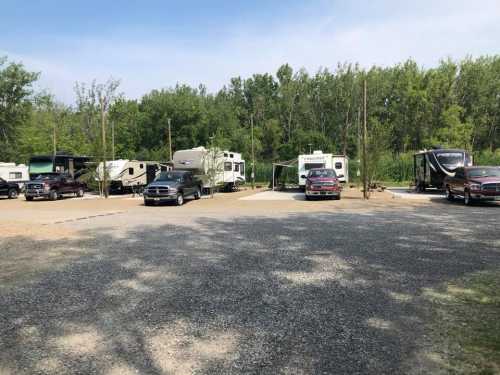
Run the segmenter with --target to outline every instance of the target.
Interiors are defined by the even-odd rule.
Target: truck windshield
[[[436,154],[437,160],[438,158],[439,163],[450,169],[455,168],[459,166],[463,166],[464,160],[464,154],[460,152],[441,152]]]
[[[55,174],[40,174],[35,177],[34,180],[53,180],[59,178],[59,175]]]
[[[491,167],[493,168],[477,168],[471,169],[467,171],[467,174],[469,178],[480,177],[500,177],[500,168],[495,168]]]
[[[178,172],[163,172],[155,178],[155,181],[162,181],[169,182],[167,181],[176,182],[181,182],[183,174]]]
[[[309,171],[309,177],[318,178],[335,178],[336,176],[336,174],[334,170],[330,169],[317,169]]]

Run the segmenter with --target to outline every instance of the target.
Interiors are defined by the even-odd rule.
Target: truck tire
[[[26,201],[33,201],[34,198],[31,196],[25,196]]]
[[[201,197],[201,189],[198,187],[197,187],[195,192],[194,194],[194,198],[195,200],[199,200]]]
[[[452,201],[454,201],[454,197],[449,186],[447,186],[446,189],[446,196],[447,200],[451,202]]]
[[[11,199],[17,199],[18,195],[18,193],[17,189],[10,189],[8,192],[8,198]]]
[[[473,198],[471,196],[469,191],[465,191],[464,194],[464,204],[468,206],[472,205],[474,202]]]
[[[341,200],[341,194],[337,195],[339,196],[334,197],[335,200]]]
[[[54,201],[58,199],[59,197],[59,196],[56,190],[51,190],[49,193],[49,200]]]
[[[76,193],[76,196],[81,198],[82,197],[84,196],[84,192],[83,188],[79,188]]]
[[[184,203],[184,197],[182,192],[177,194],[176,200],[175,202],[177,206],[182,206]]]

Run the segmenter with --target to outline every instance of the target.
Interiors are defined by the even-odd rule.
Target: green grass
[[[433,329],[437,343],[441,350],[441,356],[446,366],[451,373],[481,374],[481,375],[500,374],[500,270],[493,272],[482,272],[446,285],[440,292],[431,291],[426,294],[431,299],[436,312],[436,318]]]

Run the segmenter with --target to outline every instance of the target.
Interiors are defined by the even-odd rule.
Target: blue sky
[[[337,62],[359,62],[362,66],[394,64],[411,57],[424,67],[434,66],[443,58],[458,58],[500,53],[500,0],[486,0],[475,2],[468,0],[423,0],[416,2],[390,0],[314,1],[215,0],[211,1],[123,1],[34,0],[12,1],[0,0],[0,55],[7,55],[10,60],[22,61],[28,68],[43,73],[37,87],[50,91],[60,100],[71,104],[74,100],[73,87],[75,81],[89,82],[93,79],[104,81],[111,76],[122,80],[120,88],[128,97],[137,98],[154,88],[170,87],[179,82],[196,86],[202,82],[212,91],[218,90],[234,76],[248,76],[254,73],[273,72],[283,63],[289,63],[296,69],[304,68],[313,74],[321,67],[334,68]]]

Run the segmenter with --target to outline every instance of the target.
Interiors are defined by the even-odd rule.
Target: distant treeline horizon
[[[117,94],[120,90],[119,81],[80,83],[75,76],[75,105],[60,104],[50,93],[34,91],[33,85],[42,73],[29,72],[22,64],[10,62],[7,57],[0,59],[0,161],[26,162],[32,154],[51,154],[56,149],[78,154],[102,157],[101,103],[106,113],[107,160],[112,158],[112,139],[114,135],[114,159],[167,160],[169,156],[167,137],[168,121],[171,122],[173,150],[213,145],[243,153],[248,161],[251,154],[251,125],[253,121],[255,154],[258,161],[289,160],[311,148],[358,158],[363,116],[363,81],[367,81],[367,121],[369,154],[375,168],[382,155],[395,155],[439,145],[498,155],[500,140],[500,55],[463,59],[459,61],[444,60],[436,67],[425,69],[412,60],[386,67],[361,68],[356,64],[344,63],[331,70],[323,69],[312,75],[304,70],[295,71],[287,64],[282,65],[275,74],[255,74],[248,78],[234,77],[217,93],[208,93],[204,86],[177,85],[171,88],[154,90],[135,100]]]

